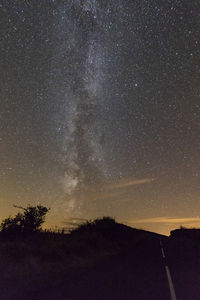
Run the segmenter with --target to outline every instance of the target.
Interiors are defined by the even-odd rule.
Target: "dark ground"
[[[88,234],[82,233],[71,237],[62,237],[52,243],[57,245],[53,251],[51,244],[43,246],[46,252],[43,258],[43,251],[39,254],[33,251],[33,244],[27,260],[25,252],[21,257],[16,253],[15,247],[12,253],[6,256],[1,248],[1,253],[7,258],[6,266],[1,261],[0,266],[2,271],[0,275],[0,300],[21,300],[25,299],[36,300],[113,300],[123,299],[146,300],[171,300],[168,283],[165,270],[165,263],[169,266],[175,290],[177,296],[177,300],[200,300],[200,242],[199,238],[180,236],[166,237],[138,230],[129,230],[124,232],[122,227],[118,227],[118,231],[122,230],[123,234],[119,234],[119,239],[116,239],[117,235],[115,231],[112,240],[109,236],[108,231],[102,234],[93,232],[88,233],[94,237],[88,241]],[[163,260],[160,244],[160,239],[162,240],[163,246],[166,256],[166,261]],[[58,244],[64,251],[55,259],[55,255],[58,251]],[[41,237],[40,242],[34,243],[36,248],[40,247]],[[74,256],[74,245],[79,248]],[[82,247],[87,239],[87,248]],[[9,251],[12,244],[12,241],[7,247]],[[105,244],[98,244],[98,239]],[[1,240],[1,247],[5,246]],[[43,244],[47,243],[43,238]],[[40,260],[36,259],[40,256]],[[73,250],[70,254],[70,249]]]
[[[151,240],[149,241],[143,242],[131,251],[112,259],[106,264],[97,268],[96,270],[91,270],[86,276],[82,278],[76,286],[77,290],[72,289],[69,293],[68,299],[107,299],[105,300],[114,299],[146,299],[150,300],[157,299],[169,300],[169,290],[167,284],[166,276],[164,271],[164,267],[160,251],[159,241],[155,240]]]
[[[183,237],[178,237],[170,238],[164,242],[164,246],[168,265],[169,265],[174,284],[175,290],[176,290],[177,300],[200,300],[200,239],[190,238],[182,236]]]

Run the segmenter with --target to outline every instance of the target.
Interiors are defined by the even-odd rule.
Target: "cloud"
[[[110,189],[117,189],[126,187],[130,187],[132,186],[144,184],[153,182],[156,179],[154,178],[143,178],[139,179],[132,179],[126,180],[120,181],[116,183],[109,186],[107,187]]]
[[[131,179],[124,181],[119,181],[115,183],[103,185],[104,186],[99,187],[99,189],[95,188],[95,190],[88,190],[86,197],[87,197],[87,200],[99,200],[106,199],[125,202],[130,200],[129,198],[127,201],[127,194],[128,192],[126,188],[129,187],[137,186],[138,185],[150,183],[156,179],[153,178],[145,178],[141,179]]]
[[[83,218],[79,218],[71,217],[73,218],[69,218],[63,221],[63,225],[64,225],[66,229],[71,229],[75,228],[79,225],[87,221],[88,220]]]
[[[128,222],[134,224],[145,224],[154,223],[171,224],[181,224],[186,223],[190,225],[196,223],[200,223],[200,217],[185,217],[181,218],[173,217],[154,217],[152,218],[148,218],[140,219]]]

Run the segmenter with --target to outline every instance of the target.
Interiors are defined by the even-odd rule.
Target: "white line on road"
[[[167,276],[169,285],[170,292],[171,298],[171,300],[177,300],[173,284],[169,268],[168,266],[165,266]]]
[[[169,268],[166,264],[165,267],[165,268],[168,281],[170,291],[171,299],[172,300],[177,300],[177,298],[175,292],[174,287],[171,276]],[[160,245],[163,259],[165,259],[166,258],[162,243],[161,239],[160,241]]]
[[[161,248],[163,258],[165,258],[165,254],[163,248]]]

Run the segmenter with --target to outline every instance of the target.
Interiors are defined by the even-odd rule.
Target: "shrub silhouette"
[[[22,230],[23,215],[19,213],[14,217],[15,218],[9,217],[3,220],[0,226],[2,232],[15,233],[20,233]]]
[[[25,212],[21,213],[19,213],[14,217],[9,217],[3,220],[0,226],[2,232],[13,233],[32,233],[40,230],[41,229],[41,225],[44,223],[46,214],[49,210],[47,207],[39,205],[35,206],[28,206],[27,208],[19,207],[17,207],[21,209]]]

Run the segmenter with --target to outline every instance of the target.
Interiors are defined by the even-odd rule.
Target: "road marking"
[[[163,248],[161,248],[163,258],[166,258]]]
[[[177,298],[175,292],[174,287],[171,276],[169,268],[166,264],[165,267],[165,268],[168,282],[170,291],[171,299],[172,300],[177,300]],[[166,258],[162,243],[161,239],[160,241],[160,245],[163,259],[165,259]]]
[[[171,299],[172,300],[177,300],[177,299],[174,288],[170,272],[169,268],[167,265],[165,266],[168,282],[170,291]]]

